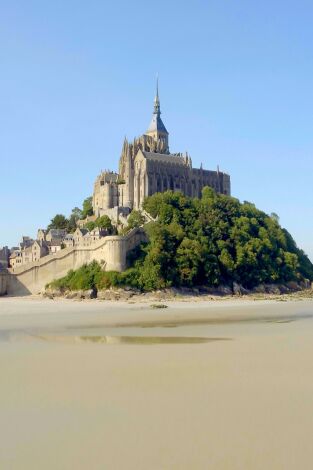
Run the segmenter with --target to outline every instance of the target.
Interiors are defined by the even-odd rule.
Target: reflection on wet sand
[[[112,323],[106,322],[105,326],[112,328],[143,328],[147,329],[152,328],[174,328],[188,326],[215,325],[223,325],[241,323],[288,323],[302,320],[313,319],[313,313],[296,313],[298,314],[284,315],[280,315],[276,316],[272,314],[271,315],[247,316],[239,316],[228,317],[224,315],[219,318],[218,317],[204,318],[184,318],[178,317],[177,321],[172,318],[151,319],[138,321],[124,321],[121,323]],[[103,324],[81,325],[78,327],[69,325],[68,330],[82,329],[93,329],[103,327]]]
[[[117,344],[144,345],[173,344],[195,344],[206,343],[216,341],[224,341],[231,340],[231,338],[212,337],[179,337],[175,336],[171,337],[167,336],[99,336],[52,336],[46,335],[37,337],[43,340],[66,343],[87,343],[110,344],[108,345]]]
[[[308,313],[300,314],[294,315],[266,316],[250,317],[252,316],[247,317],[241,316],[229,318],[225,316],[221,318],[216,317],[214,318],[196,318],[194,319],[190,318],[186,319],[182,318],[178,318],[176,323],[173,319],[169,320],[164,319],[160,320],[150,320],[137,322],[117,323],[110,325],[113,328],[122,328],[126,326],[129,328],[174,328],[182,326],[212,325],[225,325],[235,323],[287,323],[299,320],[305,320],[313,318],[313,314]]]

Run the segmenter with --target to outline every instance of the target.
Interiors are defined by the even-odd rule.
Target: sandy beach
[[[235,300],[189,303],[174,301],[165,309],[154,309],[148,304],[91,301],[81,302],[24,298],[1,298],[0,303],[0,364],[1,376],[0,399],[0,468],[12,470],[45,469],[218,469],[222,470],[263,469],[287,470],[313,467],[312,437],[313,433],[313,300],[283,302],[271,301]]]

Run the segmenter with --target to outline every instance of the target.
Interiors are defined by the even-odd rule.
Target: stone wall
[[[141,242],[146,240],[146,236],[143,230],[139,229],[134,229],[125,236],[109,236],[101,239],[90,246],[84,247],[76,246],[64,249],[55,254],[44,257],[37,261],[10,271],[8,286],[8,295],[23,295],[39,293],[45,286],[45,285],[53,280],[65,276],[70,269],[76,269],[95,260],[104,265],[105,271],[122,271],[126,269],[126,257],[128,252],[134,248]]]
[[[0,271],[0,296],[6,295],[7,294],[8,280],[9,276],[7,272],[5,271]]]

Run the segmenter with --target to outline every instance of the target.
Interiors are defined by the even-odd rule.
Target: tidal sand
[[[153,469],[284,470],[313,468],[313,301],[284,302],[264,301],[234,301],[186,303],[170,302],[167,309],[153,310],[149,305],[90,301],[82,302],[2,298],[0,302],[0,468],[12,470],[57,469]]]

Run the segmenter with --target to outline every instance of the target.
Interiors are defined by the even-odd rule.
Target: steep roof
[[[187,166],[186,160],[183,156],[171,154],[163,154],[150,152],[142,151],[142,152],[144,156],[147,160],[152,160],[167,163],[172,163],[180,165]]]
[[[156,95],[154,101],[154,109],[152,118],[151,122],[147,131],[147,133],[158,131],[159,132],[163,132],[167,134],[168,134],[168,132],[160,116],[161,112],[160,107],[160,102],[158,88],[158,81],[157,79],[156,90]]]
[[[152,119],[147,131],[148,132],[155,132],[155,131],[167,133],[168,135],[168,132],[160,116],[160,114],[156,114],[154,113],[152,117]]]
[[[80,234],[84,236],[85,235],[90,232],[89,231],[89,230],[85,228],[79,228],[79,227],[75,230],[74,234]]]

